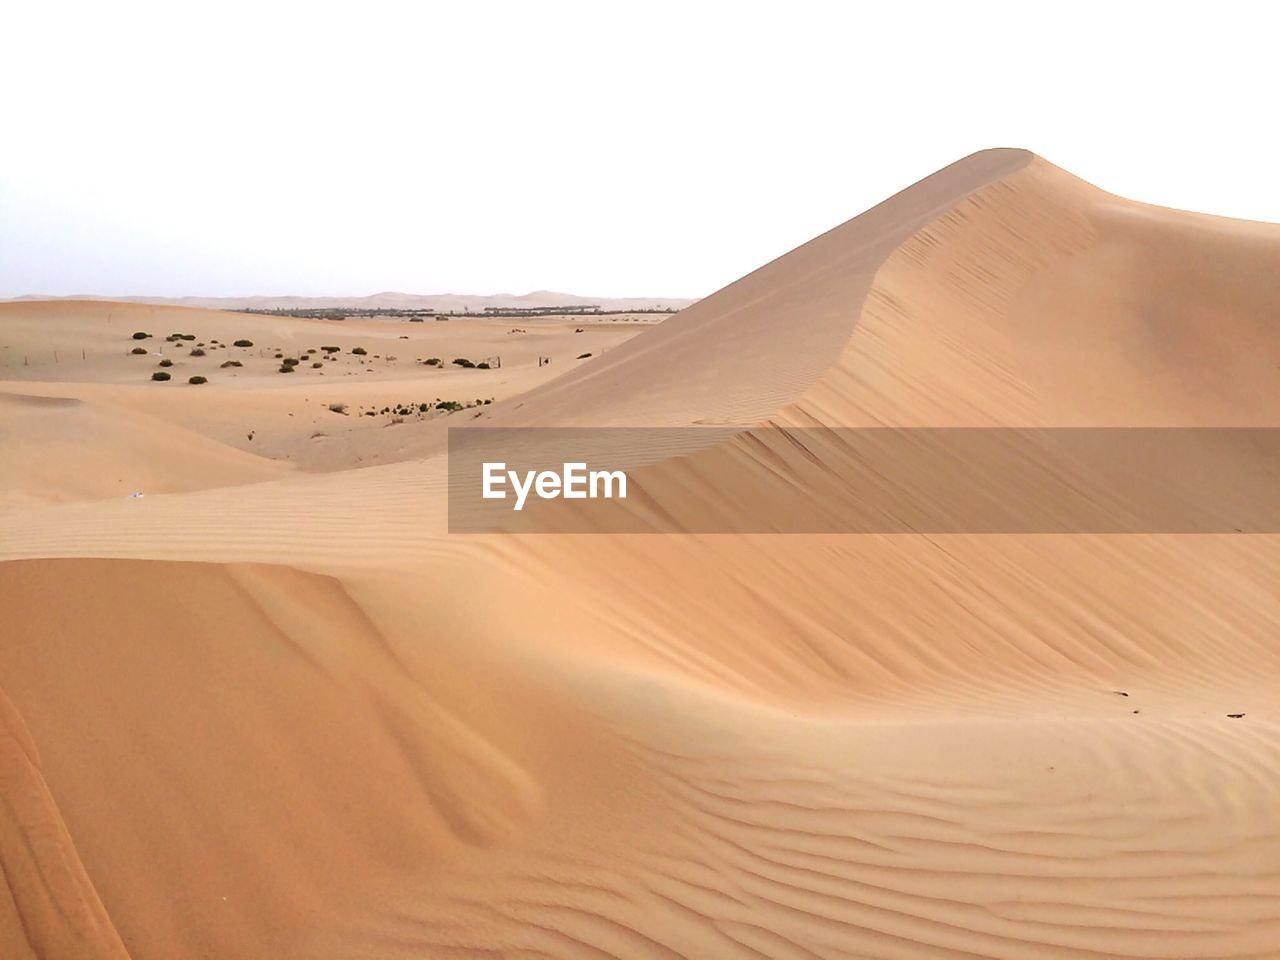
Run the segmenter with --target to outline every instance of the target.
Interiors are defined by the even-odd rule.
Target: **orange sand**
[[[1280,541],[1274,535],[450,536],[445,532],[444,430],[450,425],[1105,426],[1280,426],[1280,228],[1157,209],[1113,197],[1020,150],[970,156],[658,325],[575,334],[573,320],[516,336],[492,327],[379,323],[322,330],[305,321],[117,304],[17,304],[0,307],[0,698],[0,956],[54,958],[742,957],[803,958],[1280,957]],[[517,340],[502,371],[433,371],[411,362],[282,383],[268,366],[196,386],[148,383],[123,338],[137,325],[298,346],[377,340],[382,352],[454,356]],[[638,470],[649,503],[677,510],[706,495],[710,469],[769,470],[748,445],[733,442]],[[449,389],[497,398],[491,406],[396,424],[329,413],[328,402],[377,403]],[[11,354],[55,343],[102,347],[83,375],[17,368]],[[576,363],[586,337],[607,349]]]

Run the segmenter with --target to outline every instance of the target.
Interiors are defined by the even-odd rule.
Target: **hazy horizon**
[[[385,296],[403,296],[419,298],[450,298],[484,300],[493,299],[524,299],[543,294],[550,296],[563,296],[577,300],[596,299],[603,301],[632,300],[684,302],[700,298],[666,297],[641,293],[617,296],[597,296],[588,292],[537,289],[520,292],[512,291],[478,292],[448,291],[381,290],[364,293],[270,294],[253,293],[158,295],[142,293],[120,293],[108,295],[90,291],[54,294],[36,292],[0,297],[0,302],[11,302],[25,300],[52,300],[75,299],[135,301],[156,300],[241,300],[258,299],[277,300],[290,298],[312,300],[322,299],[351,301],[364,300]]]
[[[660,4],[606,16],[591,4],[493,5],[436,11],[375,3],[352,20],[306,6],[229,6],[205,13],[132,2],[121,9],[82,4],[29,5],[10,14],[13,45],[0,67],[10,97],[8,126],[16,144],[0,162],[0,297],[91,295],[117,297],[365,296],[380,291],[562,291],[594,297],[700,298],[962,156],[992,146],[1023,146],[1110,191],[1146,202],[1249,219],[1280,221],[1275,135],[1239,91],[1269,84],[1270,36],[1236,24],[1231,3],[1212,22],[1183,12],[1085,4],[1049,25],[1016,3],[869,9],[810,3],[782,6]],[[1050,28],[1054,44],[1035,41]],[[1162,76],[1158,98],[1148,82]]]

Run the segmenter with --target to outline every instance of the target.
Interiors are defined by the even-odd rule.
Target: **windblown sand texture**
[[[0,956],[7,958],[796,958],[1280,958],[1280,539],[1271,535],[447,535],[444,442],[447,426],[1280,426],[1280,228],[1152,208],[1111,196],[1020,150],[991,150],[966,158],[657,325],[574,333],[573,319],[515,335],[482,326],[373,323],[336,330],[412,357],[514,342],[501,372],[431,371],[414,364],[296,382],[254,370],[200,387],[148,383],[122,339],[135,324],[306,346],[339,336],[308,321],[123,304],[12,304],[0,308],[0,720]],[[708,495],[707,458],[745,472],[780,469],[756,448],[728,441],[718,449],[656,462],[638,471],[636,509],[684,508]],[[442,382],[496,397],[493,405],[394,425],[339,418],[324,405],[440,392]],[[68,349],[102,336],[104,358],[86,375],[24,372],[11,354],[58,340]],[[342,436],[309,437],[341,421]]]

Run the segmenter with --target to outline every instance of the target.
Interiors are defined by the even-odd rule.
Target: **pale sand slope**
[[[404,463],[163,496],[12,510],[0,515],[1,589],[6,610],[0,676],[14,708],[1,780],[6,799],[3,930],[16,956],[110,956],[157,957],[1280,957],[1280,685],[1276,536],[445,536],[439,422],[402,424]],[[1280,425],[1280,291],[1273,283],[1280,229],[1142,207],[1107,195],[1022,152],[998,150],[971,157],[563,378],[483,411],[476,423],[891,425]],[[725,469],[777,469],[748,443],[735,442],[638,471],[639,505],[686,512]],[[840,472],[838,444],[823,465]]]

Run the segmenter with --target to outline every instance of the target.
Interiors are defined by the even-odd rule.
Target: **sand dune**
[[[996,150],[967,158],[656,326],[623,336],[567,373],[534,365],[537,343],[511,353],[504,396],[471,411],[352,431],[327,457],[302,457],[312,422],[262,427],[271,445],[257,452],[238,439],[247,407],[297,414],[348,378],[370,402],[437,374],[419,366],[282,387],[265,372],[179,394],[149,391],[108,336],[100,369],[77,380],[15,374],[1,392],[0,590],[5,606],[0,683],[7,696],[0,944],[17,957],[1001,957],[1280,957],[1280,663],[1277,535],[1072,534],[630,535],[595,533],[588,506],[565,505],[559,535],[448,535],[444,438],[448,426],[773,426],[788,432],[870,426],[1280,426],[1278,227],[1156,209],[1111,196],[1022,151]],[[805,456],[764,451],[741,435],[635,468],[638,497],[620,508],[677,518],[715,507],[719,478],[781,475],[820,505],[851,463],[837,438]],[[28,345],[101,326],[101,305],[47,306],[15,323]],[[159,448],[178,449],[183,468],[149,477],[158,493],[133,501],[112,495],[111,450],[158,467]],[[303,321],[258,317],[260,339],[302,347],[320,333]],[[190,312],[192,332],[221,338],[226,314]],[[429,332],[478,347],[505,331]],[[544,341],[563,353],[589,335],[558,328]],[[399,343],[400,326],[352,334]]]
[[[14,505],[38,505],[65,501],[124,497],[137,490],[160,494],[212,486],[222,487],[279,477],[291,472],[286,465],[229,448],[199,434],[131,411],[116,410],[72,398],[0,394],[0,435],[5,436],[5,461],[0,466],[0,509]]]

